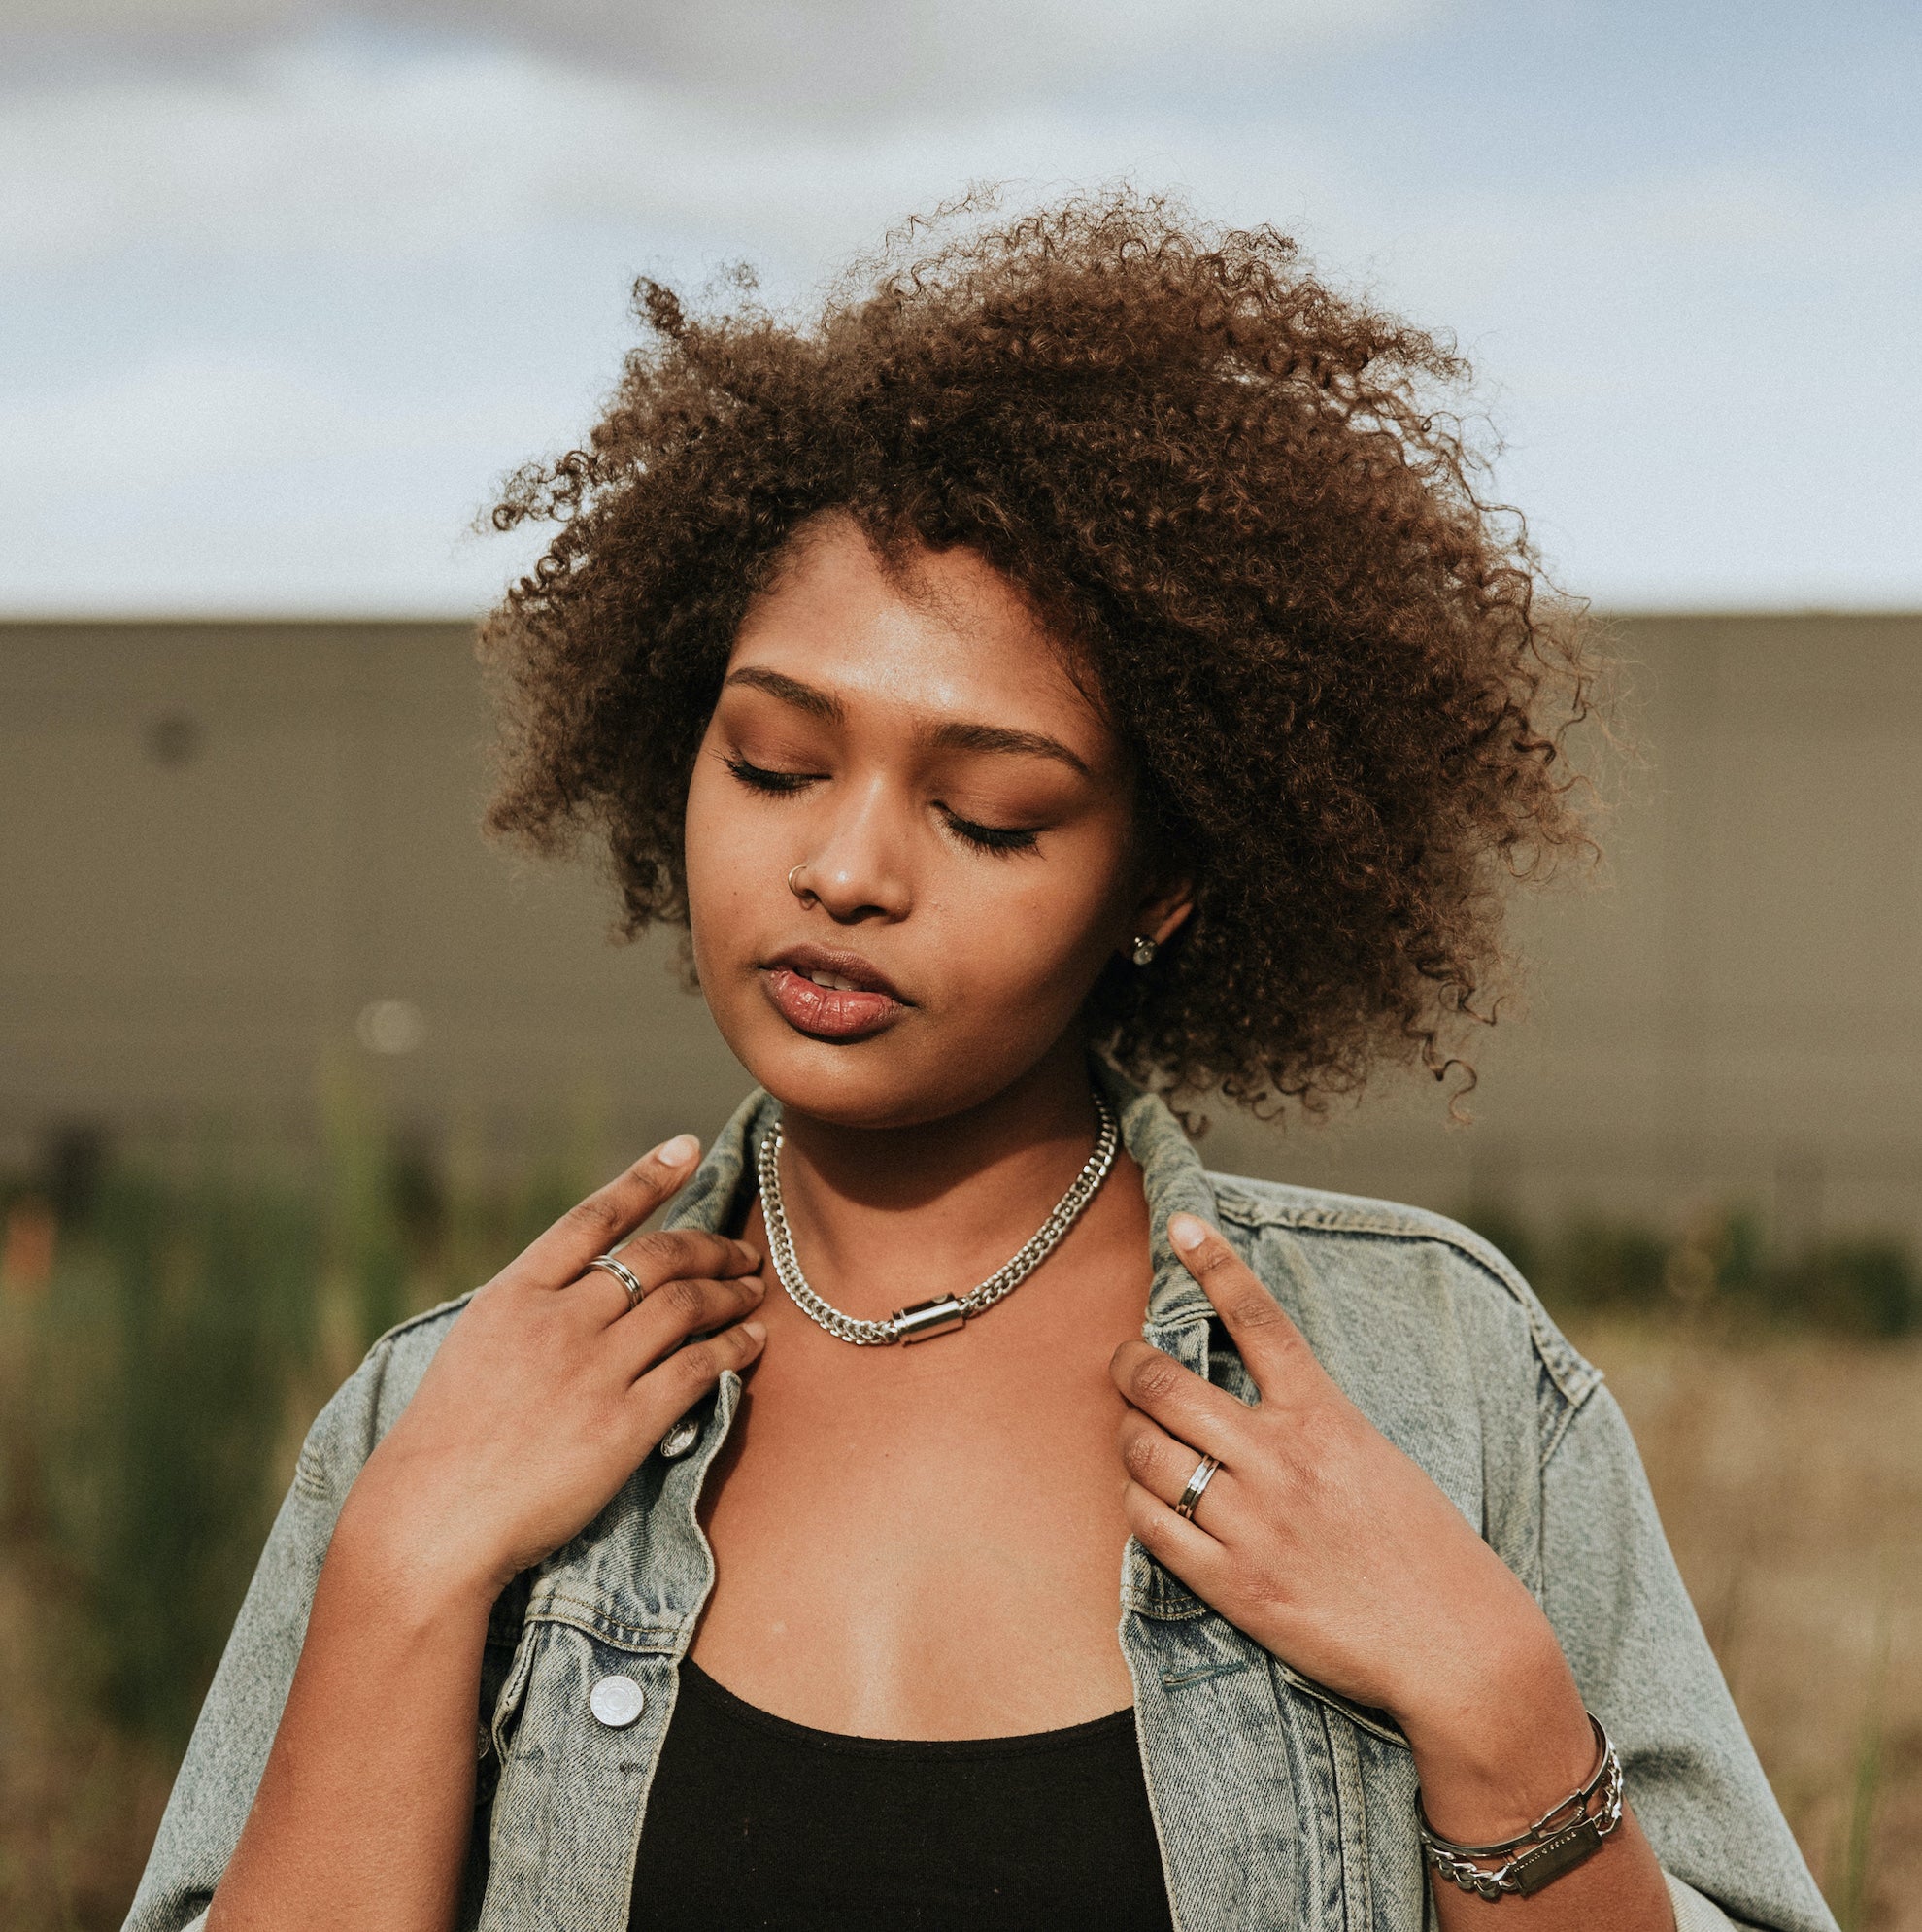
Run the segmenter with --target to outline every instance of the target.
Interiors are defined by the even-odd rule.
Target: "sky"
[[[1119,181],[1179,192],[1207,219],[1272,222],[1298,237],[1322,272],[1456,338],[1478,370],[1477,404],[1503,443],[1496,473],[1564,587],[1612,609],[1921,607],[1922,9],[1873,0],[558,0],[386,1],[377,12],[297,0],[9,0],[0,33],[0,614],[464,614],[485,609],[539,544],[473,528],[505,472],[580,437],[635,339],[627,290],[641,272],[697,290],[738,261],[797,315],[837,269],[902,217],[990,181],[1016,206]]]

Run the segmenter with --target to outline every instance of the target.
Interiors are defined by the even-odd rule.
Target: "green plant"
[[[174,1743],[185,1737],[273,1508],[274,1445],[283,1429],[285,1390],[310,1349],[318,1237],[311,1204],[287,1187],[240,1183],[212,1170],[184,1187],[148,1174],[108,1176],[84,1229],[71,1232],[36,1313],[31,1384],[48,1528],[82,1575],[96,1616],[91,1636],[100,1690],[113,1716],[128,1730]]]
[[[1698,1212],[1675,1234],[1641,1223],[1581,1214],[1546,1231],[1500,1201],[1468,1203],[1457,1216],[1509,1255],[1550,1307],[1571,1313],[1611,1312],[1664,1318],[1677,1314],[1751,1327],[1757,1321],[1874,1339],[1894,1339],[1922,1330],[1922,1273],[1907,1246],[1888,1237],[1838,1240],[1802,1258],[1786,1258],[1770,1251],[1759,1217],[1743,1208]]]
[[[1922,1329],[1922,1287],[1912,1256],[1897,1241],[1870,1239],[1834,1244],[1783,1277],[1779,1299],[1791,1305],[1793,1313],[1818,1326],[1873,1339],[1894,1339]]]
[[[1835,1908],[1839,1932],[1861,1932],[1865,1925],[1877,1807],[1884,1779],[1884,1704],[1889,1670],[1892,1631],[1892,1605],[1885,1594],[1878,1612],[1851,1781],[1842,1848],[1840,1877],[1836,1888]]]
[[[336,1067],[322,1078],[320,1159],[281,1171],[208,1139],[175,1168],[108,1163],[67,1205],[50,1276],[10,1309],[8,1349],[23,1363],[7,1377],[20,1392],[0,1444],[7,1536],[43,1540],[89,1610],[69,1644],[108,1714],[128,1733],[178,1748],[189,1730],[310,1420],[377,1336],[417,1309],[478,1285],[586,1191],[602,1166],[600,1110],[580,1101],[538,1135],[538,1151],[492,1173],[481,1160],[448,1161],[391,1128],[362,1084]]]

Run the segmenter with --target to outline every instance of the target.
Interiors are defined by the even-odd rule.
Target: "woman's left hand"
[[[1319,1365],[1298,1330],[1220,1235],[1191,1215],[1173,1216],[1169,1238],[1220,1315],[1261,1395],[1248,1407],[1142,1341],[1129,1340],[1114,1355],[1111,1372],[1129,1406],[1119,1431],[1129,1524],[1142,1544],[1212,1608],[1296,1670],[1353,1701],[1388,1712],[1410,1741],[1433,1824],[1453,1838],[1482,1843],[1521,1828],[1586,1779],[1595,1755],[1582,1700],[1549,1623],[1535,1601],[1430,1476],[1372,1425]],[[1221,1463],[1189,1521],[1172,1508],[1204,1454]]]

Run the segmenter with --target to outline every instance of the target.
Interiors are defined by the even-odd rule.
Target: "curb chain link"
[[[880,1321],[858,1319],[834,1307],[816,1293],[807,1282],[795,1255],[781,1192],[779,1161],[784,1135],[778,1121],[760,1143],[758,1175],[770,1253],[778,1279],[795,1305],[828,1334],[858,1346],[891,1345],[901,1339],[900,1315]],[[1119,1137],[1116,1116],[1104,1094],[1092,1094],[1100,1123],[1096,1144],[1079,1174],[1037,1232],[1002,1267],[956,1302],[963,1317],[974,1317],[1012,1292],[1060,1243],[1103,1183],[1117,1156]]]
[[[1497,1847],[1463,1847],[1439,1837],[1420,1814],[1419,1834],[1429,1864],[1460,1889],[1493,1902],[1504,1895],[1533,1892],[1538,1885],[1522,1878],[1531,1864],[1537,1862],[1547,1847],[1568,1838],[1570,1854],[1549,1877],[1592,1854],[1622,1821],[1625,1796],[1624,1779],[1619,1754],[1594,1715],[1589,1718],[1602,1746],[1597,1770],[1583,1787],[1518,1837]],[[1492,1870],[1475,1860],[1500,1859]],[[1587,1841],[1578,1851],[1575,1841]]]

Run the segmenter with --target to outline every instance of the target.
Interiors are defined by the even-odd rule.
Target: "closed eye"
[[[987,826],[961,817],[944,805],[936,804],[950,830],[961,841],[976,850],[1001,856],[1033,849],[1038,842],[1039,829]],[[738,754],[725,755],[724,761],[732,777],[750,789],[770,796],[792,796],[820,781],[826,774],[789,771],[758,765]]]
[[[962,818],[941,805],[942,813],[950,829],[962,842],[982,851],[1001,856],[1033,849],[1039,837],[1037,829],[988,827]]]
[[[757,765],[737,755],[728,755],[724,759],[728,770],[740,782],[753,790],[773,795],[791,795],[819,780],[822,774],[783,771]]]

